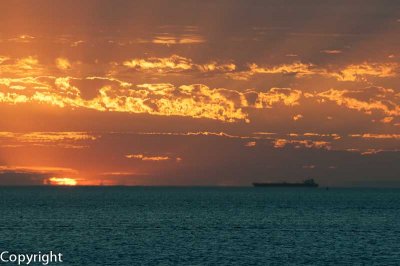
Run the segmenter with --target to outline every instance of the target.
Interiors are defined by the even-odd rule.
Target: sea
[[[54,263],[48,265],[400,265],[400,189],[312,188],[192,187],[1,187],[0,192],[0,250],[6,250],[12,253],[43,253],[51,251],[63,254],[63,263]]]

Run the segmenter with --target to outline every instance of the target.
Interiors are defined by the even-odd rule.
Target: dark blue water
[[[400,190],[380,189],[283,189],[241,188],[149,188],[113,187],[83,188],[27,187],[23,188],[0,188],[0,249],[23,253],[44,252],[50,250],[63,253],[65,265],[262,265],[270,264],[283,265],[289,264],[332,265],[365,264],[386,265],[400,264]]]

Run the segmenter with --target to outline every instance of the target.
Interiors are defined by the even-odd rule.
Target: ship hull
[[[299,187],[300,188],[317,188],[318,186],[318,184],[313,184],[295,183],[253,183],[253,186],[256,187],[263,187],[280,188],[291,187],[295,188]]]

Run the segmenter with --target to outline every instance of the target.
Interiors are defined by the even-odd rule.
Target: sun
[[[52,177],[48,179],[48,181],[50,185],[67,186],[75,186],[77,185],[77,181],[76,180],[72,178],[60,177]]]

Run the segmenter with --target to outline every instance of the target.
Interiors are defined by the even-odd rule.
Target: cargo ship
[[[308,179],[300,183],[289,183],[285,182],[275,183],[253,183],[253,186],[256,187],[305,187],[314,188],[318,187],[318,184],[313,180],[315,179]]]

